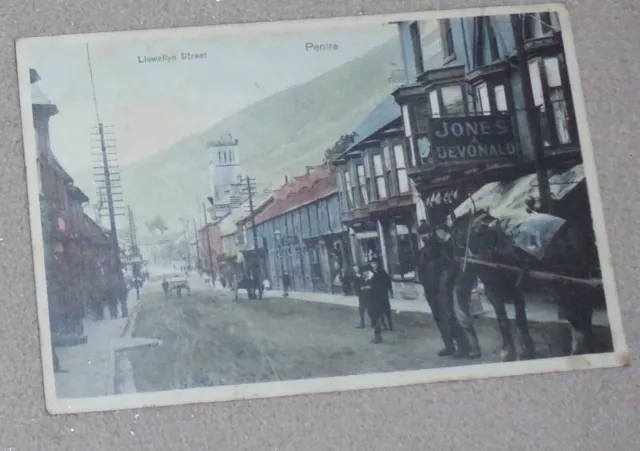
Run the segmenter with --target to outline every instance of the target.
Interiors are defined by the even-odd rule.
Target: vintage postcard
[[[563,6],[551,4],[211,27],[30,38],[17,41],[17,51],[41,342],[47,407],[53,414],[258,398],[629,365],[569,18]]]

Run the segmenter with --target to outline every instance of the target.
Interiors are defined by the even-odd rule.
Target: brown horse
[[[585,285],[568,284],[562,280],[539,282],[525,276],[528,270],[537,270],[575,277],[584,277],[589,271],[585,266],[589,260],[583,251],[589,247],[585,244],[588,239],[576,222],[569,221],[550,215],[534,216],[543,225],[533,227],[528,235],[516,226],[507,234],[506,227],[508,220],[498,220],[485,212],[479,212],[454,219],[451,229],[461,263],[467,271],[473,271],[485,285],[488,298],[495,310],[503,340],[502,361],[515,360],[515,349],[504,304],[512,302],[515,308],[515,318],[520,337],[520,359],[535,358],[535,348],[529,332],[523,292],[541,292],[551,295],[573,330],[571,354],[582,354],[592,352],[593,348],[592,318],[594,307],[603,297],[601,289]],[[468,255],[480,260],[507,265],[521,270],[511,271],[483,265],[464,263]],[[546,239],[535,239],[536,234],[540,237],[540,230],[547,234]],[[544,223],[551,224],[551,232],[544,232]],[[533,250],[537,244],[538,251]],[[525,235],[529,240],[521,238]]]
[[[501,361],[514,361],[517,357],[516,349],[506,308],[506,303],[513,303],[515,310],[515,319],[519,334],[520,348],[519,359],[534,359],[536,354],[534,344],[529,332],[524,297],[518,286],[518,277],[490,267],[468,263],[467,258],[472,256],[478,259],[509,264],[513,264],[516,259],[510,254],[511,247],[507,236],[503,232],[499,224],[496,220],[482,211],[474,215],[470,214],[455,220],[451,230],[461,271],[470,273],[480,279],[485,287],[485,293],[495,312],[499,330],[503,341],[501,356]]]

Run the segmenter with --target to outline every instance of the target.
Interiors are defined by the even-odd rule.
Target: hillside
[[[125,201],[133,206],[141,232],[146,232],[142,226],[145,220],[159,213],[173,226],[179,217],[185,215],[202,215],[196,202],[198,198],[202,201],[209,194],[208,169],[209,157],[205,143],[230,132],[240,140],[240,159],[243,169],[264,184],[283,183],[285,175],[293,176],[303,173],[306,165],[316,165],[322,161],[324,150],[329,147],[342,135],[353,131],[367,116],[394,88],[388,81],[390,64],[403,67],[399,39],[392,39],[364,55],[303,84],[292,87],[251,105],[200,133],[188,137],[149,158],[121,168],[124,195]],[[90,193],[94,192],[89,173],[76,177],[76,182]]]

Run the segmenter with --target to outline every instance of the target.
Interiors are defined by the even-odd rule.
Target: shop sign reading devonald
[[[516,162],[522,158],[521,149],[513,131],[510,119],[506,116],[472,116],[470,117],[447,117],[430,119],[430,130],[431,152],[434,158],[434,162],[439,165],[500,162]]]

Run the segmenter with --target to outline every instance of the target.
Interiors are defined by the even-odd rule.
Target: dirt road
[[[132,364],[136,388],[139,392],[222,385],[421,369],[493,362],[499,362],[500,339],[496,328],[491,323],[477,327],[484,354],[481,360],[455,360],[435,356],[442,344],[431,316],[417,313],[403,313],[395,315],[394,331],[384,333],[384,343],[376,345],[369,344],[371,329],[356,329],[357,313],[353,308],[272,297],[260,301],[243,299],[236,302],[229,291],[194,288],[190,297],[165,299],[160,291],[146,294],[133,335],[163,340],[159,347],[133,351],[129,355]],[[552,353],[549,334],[542,328],[531,327],[540,357],[548,357]]]

